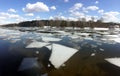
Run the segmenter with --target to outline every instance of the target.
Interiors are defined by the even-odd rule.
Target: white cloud
[[[83,12],[88,13],[88,11],[84,6],[82,9]]]
[[[84,13],[83,13],[76,11],[77,12],[72,12],[71,15],[77,17],[81,17],[79,18],[85,17]]]
[[[72,17],[68,17],[68,19],[66,20],[73,21],[77,21],[79,19]]]
[[[93,16],[95,22],[100,18],[97,16]]]
[[[60,16],[60,19],[62,20],[66,20],[68,19],[64,16]]]
[[[95,1],[95,4],[98,4],[99,2],[100,1]]]
[[[34,20],[40,20],[41,19],[40,16],[36,16]]]
[[[34,16],[34,14],[32,13],[29,13],[25,14],[25,16]]]
[[[81,3],[78,3],[74,4],[74,6],[70,8],[70,10],[68,11],[73,12],[78,10],[84,5]]]
[[[0,17],[0,21],[3,20],[8,19],[5,17]]]
[[[120,13],[119,12],[115,12],[112,11],[108,12],[107,12],[102,15],[103,21],[106,22],[119,22],[120,20],[118,17],[119,17]]]
[[[23,8],[23,11],[31,13],[30,12],[32,13],[33,12],[48,12],[49,11],[49,7],[45,4],[42,2],[37,2],[33,4],[29,3],[27,4],[25,8]]]
[[[54,18],[55,17],[51,16],[50,15],[49,20],[53,20]]]
[[[50,15],[49,20],[64,20],[73,21],[77,21],[77,18],[73,17],[66,17],[62,15],[58,15],[56,16],[51,16]]]
[[[8,12],[16,13],[17,11],[15,9],[11,8],[7,10],[9,11]]]
[[[50,9],[52,10],[56,10],[56,7],[55,6],[51,6]]]
[[[26,19],[17,14],[13,14],[4,12],[0,12],[0,20],[1,22],[0,23],[2,24],[15,23],[26,20]]]
[[[90,6],[86,7],[83,7],[82,10],[83,12],[88,13],[90,11],[94,11],[99,10],[99,7],[95,6]]]
[[[94,11],[99,9],[99,7],[95,6],[89,6],[85,9],[89,10]]]
[[[104,12],[104,10],[98,10],[98,13],[103,14]]]
[[[92,20],[92,16],[88,15],[87,15],[83,18],[87,19],[85,20],[88,21]]]
[[[81,3],[76,3],[73,8],[75,9],[73,10],[78,10],[84,5]]]
[[[16,14],[10,14],[9,18],[10,17],[11,18],[15,18],[16,19],[20,18],[20,16]]]
[[[20,17],[16,19],[15,18],[15,22],[19,23],[20,22],[29,20],[23,17],[18,16]]]
[[[64,2],[69,2],[69,0],[64,0]]]
[[[61,15],[59,15],[52,17],[51,15],[51,20],[53,17],[53,20],[67,20],[67,18],[66,17]]]
[[[19,18],[20,16],[16,14],[11,14],[3,12],[0,12],[0,16],[2,17],[6,17],[7,19],[10,18]]]
[[[11,15],[9,13],[1,12],[0,11],[0,16],[3,17],[9,18],[8,17]]]

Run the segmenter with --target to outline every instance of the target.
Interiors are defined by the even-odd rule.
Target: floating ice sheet
[[[116,41],[114,42],[120,43],[120,38],[116,38],[112,40]]]
[[[94,39],[90,37],[86,37],[84,39],[88,40],[92,40]]]
[[[48,76],[48,74],[46,73],[44,74],[40,75],[42,76]]]
[[[46,45],[48,46],[44,46],[46,47],[50,50],[52,50],[52,45]]]
[[[52,44],[52,53],[49,60],[50,60],[50,62],[55,66],[53,67],[58,68],[64,63],[78,51],[78,50],[68,47],[62,45],[56,44]]]
[[[62,39],[51,37],[42,37],[42,40],[46,42],[53,41],[60,41]]]
[[[110,38],[104,38],[100,39],[103,40],[107,42],[113,41],[112,42],[120,43],[120,38],[119,37],[115,38],[108,37]]]
[[[112,64],[117,66],[120,67],[120,58],[106,58],[105,60]]]
[[[115,38],[119,38],[119,36],[117,35],[105,35],[102,37],[110,39]]]
[[[95,53],[91,53],[91,56],[95,56]]]
[[[24,58],[18,70],[21,71],[28,69],[30,69],[34,67],[40,68],[40,67],[37,62],[36,58]]]
[[[70,39],[75,39],[80,38],[80,37],[76,35],[72,35],[68,37],[72,38]]]
[[[100,51],[104,51],[104,49],[100,48],[99,49]]]
[[[50,44],[51,43],[39,42],[35,42],[37,41],[31,43],[25,48],[40,48]]]
[[[17,43],[15,42],[22,40],[20,39],[11,39],[10,42],[13,43]]]
[[[101,31],[108,31],[110,29],[108,28],[99,28],[95,27],[94,30]]]

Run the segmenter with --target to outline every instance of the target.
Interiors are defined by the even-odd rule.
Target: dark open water
[[[87,40],[87,39],[75,41],[76,40],[70,40],[67,37],[60,41],[54,42],[55,43],[61,44],[67,46],[75,48],[77,48],[79,51],[72,56],[66,63],[65,61],[65,66],[61,66],[59,69],[55,69],[54,66],[53,67],[51,63],[51,67],[46,66],[51,62],[48,61],[51,53],[51,51],[45,47],[39,49],[35,48],[31,49],[27,48],[24,48],[35,39],[36,35],[38,38],[39,36],[34,33],[28,33],[24,35],[22,35],[20,36],[20,40],[16,42],[12,42],[10,38],[9,40],[9,36],[7,37],[0,36],[0,76],[42,76],[40,75],[47,74],[43,76],[48,76],[86,76],[120,76],[120,68],[116,66],[111,64],[104,60],[105,58],[120,57],[120,43],[111,44],[100,40]],[[33,67],[29,69],[27,69],[23,71],[19,71],[20,66],[24,58],[36,58],[38,63],[40,67]],[[94,57],[90,55],[93,53],[95,53]],[[36,55],[36,51],[38,51],[41,53],[37,54]],[[40,41],[41,40],[37,39],[36,40]],[[61,47],[61,51],[63,51]],[[31,37],[33,38],[30,38]]]

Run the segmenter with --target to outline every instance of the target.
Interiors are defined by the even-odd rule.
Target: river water
[[[48,33],[44,33],[32,32],[28,31],[22,32],[18,30],[15,30],[3,29],[1,27],[0,32],[1,30],[0,37],[0,76],[120,76],[120,68],[106,61],[105,59],[108,58],[120,57],[120,43],[113,40],[103,38],[103,36],[95,36],[91,35],[88,37],[84,37],[76,35],[71,34],[72,35],[60,35]],[[59,44],[68,47],[73,48],[79,50],[74,54],[58,68],[55,68],[54,66],[49,60],[50,57],[52,52],[49,48],[45,47],[37,48],[26,48],[31,42],[46,42],[51,44],[56,43],[54,44]],[[63,53],[66,51],[70,51],[60,48],[57,49],[61,49],[61,52]],[[28,66],[29,65],[30,65],[28,69],[22,70],[24,68]],[[23,61],[24,60],[26,64],[25,65],[22,63]],[[20,69],[21,64],[23,64],[22,69],[21,69]],[[45,38],[46,40],[46,41],[44,40]],[[120,35],[118,35],[119,36],[120,38]]]

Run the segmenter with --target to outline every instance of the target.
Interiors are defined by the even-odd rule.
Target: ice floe
[[[114,42],[120,43],[120,38],[116,38],[112,40],[116,41]]]
[[[40,75],[42,76],[48,76],[48,74],[46,73],[44,74]]]
[[[50,62],[55,66],[53,67],[58,68],[63,64],[71,57],[75,54],[78,50],[77,50],[73,48],[68,47],[58,44],[52,44],[52,51],[49,61],[50,59]]]
[[[34,68],[32,67],[40,68],[41,66],[40,67],[36,59],[37,58],[24,58],[18,70],[19,71],[23,71],[24,70]]]
[[[102,37],[110,39],[115,38],[119,38],[119,36],[117,35],[105,35]]]
[[[94,30],[99,31],[108,31],[110,29],[108,28],[99,28],[95,27]]]
[[[36,54],[39,54],[41,52],[37,51],[36,50]]]
[[[42,37],[42,40],[45,42],[56,41],[60,41],[62,39],[51,37]]]
[[[105,60],[114,65],[120,67],[120,58],[116,58],[118,57],[114,58],[106,58]]]
[[[44,46],[46,47],[50,50],[52,50],[52,45],[46,45],[48,46]]]
[[[72,39],[78,39],[79,38],[80,40],[80,36],[76,35],[70,35],[68,36]]]
[[[91,56],[95,56],[95,53],[91,53]]]
[[[89,33],[76,33],[76,35],[84,37],[87,37],[91,34]]]
[[[109,41],[113,41],[117,43],[120,43],[120,39],[119,35],[104,35],[102,39],[100,40]]]
[[[104,51],[104,49],[100,48],[99,49],[100,51]]]
[[[10,41],[11,43],[15,43],[21,40],[22,39],[11,39]]]
[[[35,42],[37,41],[31,43],[25,48],[40,48],[50,44],[51,43],[41,42]]]
[[[97,45],[91,44],[91,48],[97,48]]]

